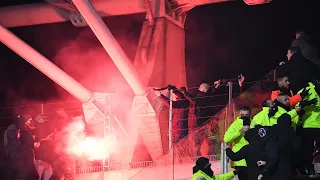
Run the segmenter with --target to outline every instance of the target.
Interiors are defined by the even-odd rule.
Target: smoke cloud
[[[80,157],[90,160],[101,160],[105,159],[111,155],[111,154],[117,150],[117,143],[115,136],[98,137],[94,136],[88,136],[85,132],[85,124],[83,120],[83,117],[79,116],[74,118],[71,124],[70,122],[67,127],[65,127],[61,133],[61,134],[65,135],[61,139],[65,144],[63,151],[69,155]]]

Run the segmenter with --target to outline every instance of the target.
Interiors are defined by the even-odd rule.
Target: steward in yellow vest
[[[315,173],[313,162],[313,158],[312,153],[314,146],[314,142],[316,142],[317,146],[318,147],[319,147],[320,141],[320,95],[319,97],[320,91],[320,85],[317,81],[313,82],[314,83],[309,82],[307,87],[306,87],[309,92],[308,96],[304,99],[309,102],[309,106],[305,108],[305,114],[302,116],[301,121],[302,130],[301,135],[301,156],[303,160],[303,164],[307,172],[302,172],[303,174],[314,175]],[[302,102],[296,105],[301,106]],[[304,90],[300,90],[299,92],[303,91]]]
[[[298,124],[299,126],[299,116],[302,116],[304,112],[303,107],[308,106],[310,102],[305,100],[298,106],[294,109],[291,109],[290,106],[289,100],[289,96],[284,94],[279,94],[277,98],[277,100],[273,101],[275,102],[269,106],[271,107],[263,107],[263,110],[256,115],[254,117],[251,123],[251,127],[252,129],[255,125],[268,126],[272,126],[276,124],[278,119],[282,114],[286,113],[291,116],[292,120],[292,126],[295,130]]]
[[[244,146],[248,144],[244,137],[244,133],[250,128],[250,121],[251,111],[249,107],[245,106],[244,106],[242,107],[241,107],[239,112],[240,116],[232,123],[226,132],[224,136],[224,142],[227,144],[232,144],[233,146],[232,148],[233,152],[237,152]],[[238,173],[239,180],[246,180],[248,179],[248,175],[246,165],[246,161],[244,159],[237,161],[233,162],[233,164],[234,168],[239,170],[239,175]]]
[[[208,158],[202,157],[200,157],[196,162],[196,166],[193,167],[193,175],[192,180],[229,180],[233,178],[238,172],[237,170],[228,172],[224,174],[216,175],[214,175],[214,173],[212,169],[211,170],[211,165]]]

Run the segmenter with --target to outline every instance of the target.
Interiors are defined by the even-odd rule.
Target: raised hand
[[[245,75],[244,77],[241,73],[238,77],[239,77],[238,80],[239,86],[242,86],[245,79]]]
[[[258,161],[257,164],[259,166],[263,166],[267,163],[264,161]]]

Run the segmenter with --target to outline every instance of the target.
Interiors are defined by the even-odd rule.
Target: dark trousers
[[[238,179],[241,180],[248,180],[248,172],[247,167],[241,166],[236,166],[234,167],[237,171],[239,168]]]
[[[303,160],[303,164],[310,167],[312,165],[313,161],[313,157],[314,141],[315,143],[315,140],[319,147],[320,139],[320,128],[305,128],[302,130],[301,137],[301,155]]]
[[[173,133],[173,139],[174,143],[177,143],[178,142],[188,135],[188,119],[178,119],[173,121],[173,130],[172,135]]]

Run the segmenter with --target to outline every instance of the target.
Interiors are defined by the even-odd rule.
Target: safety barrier
[[[169,106],[164,105],[159,98],[155,94],[153,88],[150,88],[148,97],[157,113],[157,118],[160,129],[161,141],[164,154],[155,160],[151,160],[148,155],[153,149],[146,150],[142,142],[138,138],[136,147],[133,153],[133,159],[131,163],[123,164],[118,162],[116,157],[127,156],[119,147],[119,151],[110,157],[111,161],[104,167],[98,164],[94,166],[83,164],[77,166],[76,171],[77,175],[104,172],[117,172],[117,176],[122,173],[122,179],[145,179],[144,176],[150,176],[151,173],[155,179],[184,179],[184,171],[186,176],[192,175],[192,167],[199,156],[204,156],[209,157],[215,164],[216,173],[220,173],[222,170],[220,166],[221,142],[228,123],[227,119],[230,119],[230,115],[234,118],[237,116],[236,111],[240,106],[249,106],[252,110],[254,115],[260,110],[262,101],[270,97],[270,85],[274,79],[274,72],[272,71],[246,91],[240,95],[237,93],[231,93],[231,97],[228,93],[216,93],[211,98],[215,101],[211,106],[206,107],[217,113],[212,117],[202,117],[208,119],[201,127],[196,127],[194,113],[195,109],[191,106],[177,110]],[[48,116],[48,121],[53,120],[57,109],[62,108],[70,115],[74,116],[83,115],[83,109],[80,102],[76,101],[70,101],[66,102],[55,102],[30,104],[17,106],[9,108],[0,108],[0,119],[13,119],[17,113],[21,114],[26,113],[35,117],[40,114]],[[129,110],[131,109],[132,97],[126,97],[116,94],[112,103],[113,114],[124,126],[124,128],[130,132],[131,127]],[[131,138],[126,137],[118,125],[115,123],[112,124],[112,132],[123,141],[123,144],[130,142]],[[174,119],[177,111],[182,111],[187,110],[189,115],[182,119]],[[183,129],[179,129],[177,124],[172,124],[171,128],[169,127],[170,123],[179,123],[186,121],[188,125]],[[180,137],[177,142],[175,141],[177,132],[186,131],[187,137]],[[228,91],[226,85],[221,85],[218,90],[220,89]],[[169,91],[161,92],[170,99]],[[188,91],[195,92],[198,88],[189,88]],[[232,106],[225,108],[229,102],[232,102]],[[135,128],[139,127],[139,122],[135,122]],[[153,129],[145,133],[154,133]],[[234,90],[238,85],[234,83]]]

